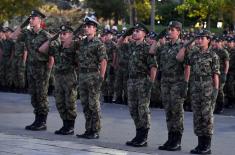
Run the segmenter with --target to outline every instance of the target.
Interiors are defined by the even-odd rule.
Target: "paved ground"
[[[193,134],[192,121],[192,113],[188,112],[185,113],[185,130],[182,141],[182,151],[176,152],[159,151],[157,147],[165,142],[167,134],[164,111],[160,109],[151,109],[152,119],[152,124],[149,136],[149,143],[148,147],[142,148],[134,148],[125,146],[125,142],[133,137],[135,133],[133,121],[131,120],[127,106],[111,104],[102,104],[102,131],[99,140],[89,140],[79,139],[74,136],[63,136],[55,135],[54,131],[61,127],[62,123],[56,110],[53,97],[49,97],[50,107],[50,111],[48,121],[48,131],[28,131],[24,130],[24,127],[32,122],[34,117],[32,113],[32,108],[30,104],[30,99],[29,95],[24,94],[4,93],[0,93],[0,155],[66,155],[89,154],[102,155],[106,154],[111,155],[153,154],[160,155],[175,155],[190,154],[188,153],[197,143],[197,137]],[[215,133],[213,138],[212,147],[213,155],[232,155],[235,151],[235,109],[231,110],[226,110],[224,115],[215,115]],[[84,119],[79,101],[78,103],[78,110],[79,114],[76,120],[76,133],[84,133]]]

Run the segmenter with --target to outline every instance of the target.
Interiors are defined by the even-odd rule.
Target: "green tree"
[[[87,7],[93,9],[93,11],[95,11],[98,17],[101,17],[107,20],[109,19],[113,19],[115,20],[115,24],[117,24],[119,19],[121,19],[127,15],[127,7],[124,2],[123,0],[112,0],[108,1],[104,0],[85,0],[85,3]]]
[[[22,16],[30,13],[31,10],[40,7],[42,5],[42,1],[40,0],[7,0],[1,0],[0,5],[0,22],[2,22],[10,19],[15,16]]]
[[[177,7],[177,9],[179,12],[180,13],[184,13],[185,11],[187,12],[187,16],[191,18],[195,17],[199,18],[197,19],[203,21],[207,20],[209,30],[211,26],[211,20],[214,19],[218,18],[220,12],[219,12],[225,5],[225,1],[227,0],[184,0],[183,4],[182,4]]]

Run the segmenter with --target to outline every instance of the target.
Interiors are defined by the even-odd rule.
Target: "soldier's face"
[[[179,38],[180,32],[177,28],[171,27],[168,29],[168,35],[169,39],[174,40]]]
[[[133,31],[132,38],[137,41],[139,40],[143,40],[146,34],[143,30],[134,29],[136,30]]]
[[[198,45],[203,48],[204,47],[208,47],[210,41],[211,40],[206,37],[204,35],[203,37],[199,37],[198,40]]]
[[[60,38],[62,42],[66,41],[67,40],[71,40],[72,38],[72,33],[70,32],[64,32],[60,33]]]
[[[31,17],[30,20],[30,26],[33,27],[34,27],[41,24],[41,18],[36,16],[35,17]]]
[[[96,27],[93,25],[84,25],[84,31],[85,35],[89,36],[90,35],[95,35],[96,31]]]
[[[234,48],[235,46],[235,42],[233,41],[229,41],[228,43],[227,41],[227,46],[230,48]]]

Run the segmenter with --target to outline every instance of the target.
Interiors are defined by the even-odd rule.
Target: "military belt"
[[[76,70],[71,68],[69,69],[55,69],[55,74],[66,74],[72,72],[74,72]]]
[[[177,74],[171,73],[163,73],[163,77],[175,77],[176,75]]]
[[[212,80],[212,76],[194,76],[193,80],[198,81],[208,81]]]
[[[80,71],[81,73],[85,73],[98,72],[98,69],[94,68],[81,68]]]

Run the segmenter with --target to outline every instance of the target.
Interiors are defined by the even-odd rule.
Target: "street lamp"
[[[222,28],[223,26],[223,22],[222,21],[218,21],[217,24],[217,28]]]

